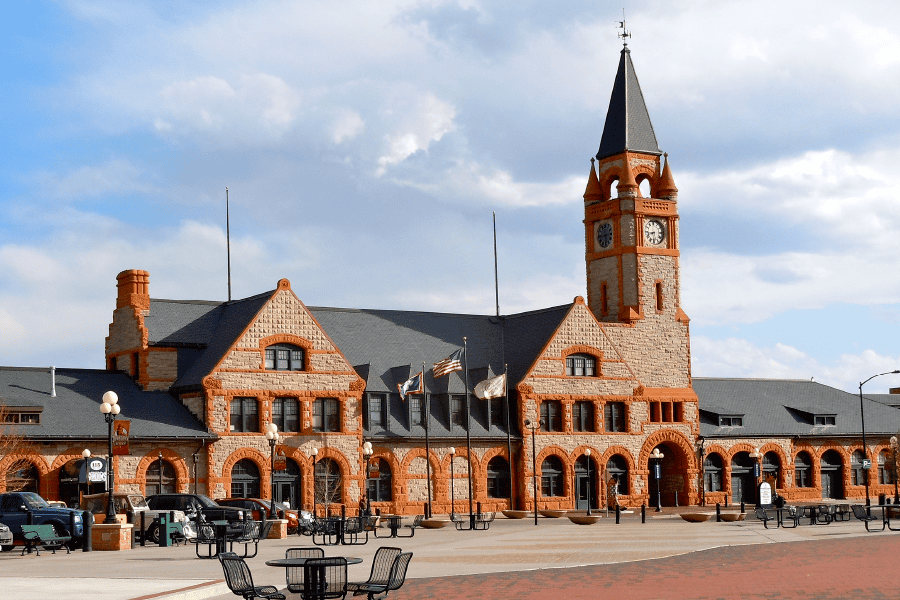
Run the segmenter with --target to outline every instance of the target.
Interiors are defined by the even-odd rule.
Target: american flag
[[[401,399],[405,401],[405,396],[411,394],[420,394],[423,390],[423,373],[421,372],[408,379],[402,386],[399,383],[397,386],[400,393]]]
[[[435,378],[444,376],[452,372],[462,370],[462,365],[461,360],[463,349],[460,348],[445,359],[434,364],[433,369]]]

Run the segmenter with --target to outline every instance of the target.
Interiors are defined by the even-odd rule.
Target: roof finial
[[[631,32],[626,29],[625,10],[623,6],[623,18],[620,22],[619,20],[617,28],[623,30],[616,35],[623,40],[623,46],[627,48],[627,38],[631,38]]]

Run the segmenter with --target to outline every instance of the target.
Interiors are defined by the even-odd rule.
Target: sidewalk
[[[374,552],[379,546],[392,545],[414,553],[406,586],[394,595],[396,599],[419,597],[463,598],[511,598],[492,582],[534,580],[530,592],[537,593],[547,577],[554,581],[563,576],[577,584],[596,579],[594,575],[580,575],[575,567],[602,565],[625,572],[653,572],[665,559],[697,552],[715,562],[724,551],[703,552],[724,547],[753,547],[748,554],[771,555],[777,543],[813,542],[783,546],[812,548],[811,553],[818,555],[817,547],[846,541],[863,549],[869,544],[881,544],[883,551],[895,557],[900,541],[890,532],[867,534],[861,522],[853,521],[792,529],[764,529],[759,521],[688,523],[671,513],[648,513],[647,524],[640,523],[640,513],[625,515],[617,526],[612,515],[595,526],[578,526],[565,519],[540,519],[537,527],[532,520],[510,520],[499,516],[488,531],[457,531],[449,527],[437,530],[417,530],[414,538],[378,538],[363,546],[325,547],[326,555],[359,556],[364,563],[348,567],[350,580],[366,579]],[[56,596],[68,599],[134,600],[148,598],[174,600],[234,598],[221,581],[222,571],[218,561],[197,559],[192,545],[172,548],[147,547],[121,552],[65,553],[19,556],[19,551],[0,554],[0,583],[16,597]],[[256,583],[284,587],[284,571],[264,565],[266,560],[284,557],[285,548],[312,545],[310,538],[294,536],[287,539],[263,541],[258,555],[248,561]],[[486,586],[481,595],[468,595],[476,584]],[[459,575],[466,584],[462,587],[451,578]],[[523,571],[515,576],[483,576]],[[828,564],[829,551],[817,559]],[[627,567],[627,562],[654,560]],[[517,597],[542,597],[515,593]],[[831,571],[845,571],[843,565]],[[768,581],[770,574],[759,574]]]

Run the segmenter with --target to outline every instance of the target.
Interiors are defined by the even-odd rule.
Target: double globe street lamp
[[[105,524],[113,524],[117,522],[115,512],[113,496],[114,481],[113,454],[113,427],[116,417],[120,412],[121,408],[118,404],[118,397],[116,393],[112,391],[107,391],[102,398],[103,401],[100,406],[100,411],[103,415],[108,425],[108,441],[107,480],[108,498]]]
[[[277,515],[275,507],[275,491],[276,486],[275,481],[275,457],[276,445],[282,440],[278,434],[278,426],[274,423],[270,422],[266,426],[265,436],[270,446],[271,454],[271,499],[270,518],[275,519]]]
[[[544,424],[543,420],[539,420],[535,425],[530,420],[526,419],[524,422],[525,427],[531,431],[532,437],[532,452],[533,474],[533,487],[534,509],[534,525],[538,526],[538,507],[537,484],[536,458],[535,435],[536,430]]]
[[[653,474],[656,481],[657,501],[655,512],[661,512],[661,492],[660,488],[661,470],[661,464],[664,454],[658,450],[660,449],[656,447],[650,455],[650,459],[654,462],[653,467],[654,469]]]

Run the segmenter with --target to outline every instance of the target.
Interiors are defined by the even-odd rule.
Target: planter
[[[545,510],[539,510],[539,514],[545,517],[552,518],[560,518],[566,515],[567,511],[568,510],[543,509]]]
[[[681,518],[686,521],[691,522],[704,522],[710,519],[713,513],[681,513]]]
[[[567,517],[570,521],[576,524],[583,525],[589,525],[596,524],[602,517],[599,515],[592,515],[590,516],[586,515],[568,514]]]
[[[424,519],[420,521],[420,526],[424,528],[432,529],[436,529],[445,527],[452,522],[448,520],[438,519]]]
[[[722,521],[729,522],[741,521],[745,519],[747,513],[721,513],[720,517]]]
[[[528,516],[528,512],[523,510],[501,510],[502,514],[506,517],[512,519],[523,519]]]

